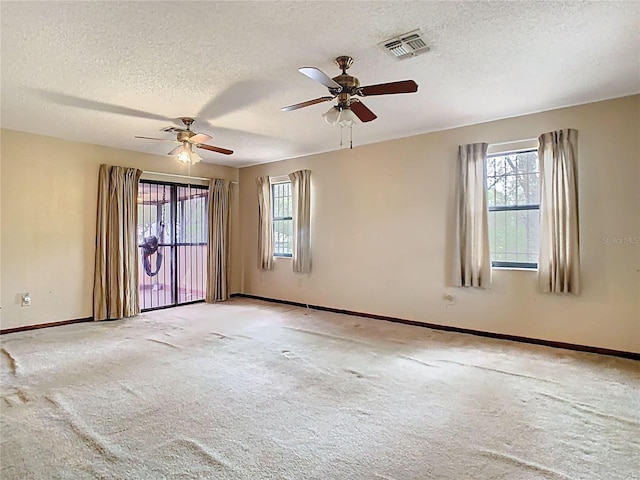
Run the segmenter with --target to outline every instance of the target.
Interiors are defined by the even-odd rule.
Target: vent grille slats
[[[419,29],[387,40],[378,44],[381,46],[393,57],[398,60],[406,59],[429,51],[430,49],[425,40],[421,31]]]

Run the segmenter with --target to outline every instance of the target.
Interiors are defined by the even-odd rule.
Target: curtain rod
[[[499,146],[527,142],[534,141],[538,141],[538,138],[529,138],[527,139],[514,140],[510,141],[504,142],[489,143],[490,146]]]
[[[212,178],[198,177],[191,176],[176,174],[165,173],[159,172],[147,171],[143,171],[143,173],[148,174],[158,175],[183,178],[197,180],[209,181]],[[239,183],[235,181],[231,181],[232,184],[237,184]]]

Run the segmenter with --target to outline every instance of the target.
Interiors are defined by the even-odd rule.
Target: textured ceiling
[[[172,144],[134,139],[134,135],[169,137],[158,130],[182,116],[197,117],[194,130],[213,135],[212,144],[236,150],[231,157],[200,151],[205,161],[237,167],[339,149],[340,128],[328,126],[320,116],[331,106],[327,103],[285,113],[279,107],[326,95],[328,90],[297,72],[298,67],[314,65],[334,77],[339,72],[332,59],[345,53],[356,59],[349,72],[366,85],[414,78],[420,87],[417,93],[363,99],[379,119],[353,128],[354,145],[362,144],[640,92],[640,2],[428,2],[416,1],[266,2],[1,2],[2,127],[28,132],[161,155],[172,149]],[[377,46],[378,42],[420,27],[431,47],[431,52],[399,63]]]

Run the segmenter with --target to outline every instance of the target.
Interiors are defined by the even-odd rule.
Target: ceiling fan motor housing
[[[188,141],[191,137],[195,135],[195,132],[188,130],[182,130],[177,132],[177,140],[181,142]]]
[[[342,88],[338,91],[334,91],[338,89],[330,89],[331,94],[338,96],[338,103],[343,106],[348,105],[351,95],[356,94],[360,86],[358,78],[349,75],[345,73],[332,78],[336,83],[340,84]]]

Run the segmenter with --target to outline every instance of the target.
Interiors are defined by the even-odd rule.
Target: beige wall
[[[2,329],[92,316],[92,298],[98,170],[101,163],[134,167],[146,170],[185,175],[188,169],[168,157],[150,155],[11,131],[1,130],[1,232],[1,289]],[[192,176],[238,179],[238,169],[201,163],[191,169]],[[232,215],[232,262],[237,265],[241,264],[237,239],[239,233],[238,212],[238,188],[234,186],[235,196]],[[21,307],[20,295],[28,291],[32,298],[32,307]],[[237,267],[232,278],[231,292],[239,291],[240,277]]]
[[[397,317],[443,325],[636,352],[640,352],[640,244],[609,243],[604,239],[640,238],[640,95],[482,124],[241,169],[240,205],[242,250],[242,289],[248,294]],[[454,169],[458,144],[478,142],[498,143],[537,137],[540,133],[563,128],[579,129],[579,198],[583,280],[583,293],[580,297],[537,294],[535,272],[496,270],[491,291],[447,287],[450,268]],[[312,169],[312,224],[313,272],[308,275],[292,274],[290,259],[276,259],[274,271],[261,271],[256,267],[257,209],[255,178],[260,175],[283,175],[302,168]],[[448,306],[443,297],[447,292],[455,296],[455,304]],[[329,128],[320,121],[309,128]],[[367,126],[354,127],[356,142],[358,130]]]
[[[479,330],[630,351],[640,352],[640,246],[616,240],[640,237],[640,95],[412,137],[340,151],[241,169],[202,164],[191,169],[194,176],[241,179],[232,217],[232,291]],[[535,137],[544,132],[567,127],[579,129],[579,179],[584,293],[579,298],[537,294],[534,272],[495,270],[493,288],[488,291],[448,288],[454,168],[458,144],[476,142],[503,142]],[[2,329],[91,316],[93,265],[98,166],[103,163],[185,175],[183,167],[163,157],[2,130],[0,173],[0,289]],[[282,175],[301,168],[313,170],[313,272],[308,275],[292,274],[289,259],[276,259],[275,271],[261,272],[256,268],[257,202],[254,178],[259,175]],[[20,293],[31,292],[32,307],[20,307]],[[446,292],[455,296],[455,305],[449,305],[442,299]],[[320,123],[312,128],[331,128]]]

